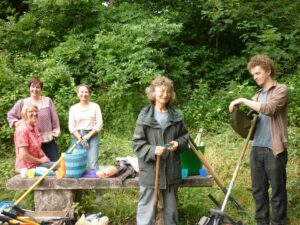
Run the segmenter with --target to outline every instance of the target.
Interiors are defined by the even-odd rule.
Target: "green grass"
[[[95,201],[96,197],[95,191],[85,191],[81,202],[73,204],[75,211],[80,215],[83,213],[89,214],[101,212],[110,218],[111,224],[126,225],[131,225],[135,224],[135,219],[136,207],[138,199],[138,190],[105,190],[101,192],[102,200],[99,202]],[[227,131],[221,134],[204,134],[202,140],[206,143],[205,156],[219,176],[228,188],[245,140],[241,138],[230,129]],[[207,196],[209,192],[222,204],[225,196],[218,186],[214,183],[213,187],[205,188],[180,188],[178,198],[178,205],[180,217],[180,225],[188,225],[195,224],[203,216],[209,216],[208,210],[216,207]],[[288,175],[288,225],[300,225],[300,196],[299,167],[300,163],[299,142],[299,128],[290,128],[290,134],[289,160],[287,169]],[[229,201],[226,205],[225,210],[233,219],[243,221],[248,225],[254,224],[254,204],[251,191],[251,184],[249,164],[249,147],[232,190],[232,195],[248,214],[244,215],[239,213],[233,204]],[[106,132],[101,134],[100,155],[99,160],[101,165],[114,165],[116,157],[121,156],[134,155],[131,148],[131,135],[128,130],[128,135],[119,135]],[[5,200],[15,201],[24,192],[7,191],[5,188],[5,181],[14,175],[14,155],[11,153],[0,156],[4,159],[0,165],[0,180],[1,184],[0,189],[0,201]],[[33,198],[31,194],[23,200],[22,204],[28,208],[33,208]],[[195,137],[193,133],[191,137]]]

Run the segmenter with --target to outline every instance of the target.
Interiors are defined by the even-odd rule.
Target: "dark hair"
[[[176,99],[176,94],[174,90],[174,85],[172,80],[164,76],[158,76],[152,81],[150,86],[147,87],[145,91],[147,95],[149,101],[153,104],[155,104],[155,88],[158,87],[163,86],[167,88],[171,92],[171,96],[169,102],[166,104],[169,105]]]
[[[43,81],[37,77],[33,77],[29,79],[28,83],[28,87],[29,89],[32,84],[37,85],[39,85],[42,90],[43,88]]]
[[[92,90],[90,86],[86,84],[79,84],[76,88],[76,90],[77,94],[81,86],[82,87],[86,87],[88,90],[90,95],[92,92]]]
[[[270,73],[271,76],[272,78],[275,72],[273,61],[268,56],[264,55],[254,55],[256,56],[252,57],[248,63],[247,68],[250,73],[250,70],[257,66],[260,66],[263,70],[272,72]]]

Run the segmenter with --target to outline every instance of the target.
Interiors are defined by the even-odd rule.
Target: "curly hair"
[[[252,57],[248,63],[247,68],[250,73],[250,70],[257,66],[260,66],[263,70],[272,72],[271,73],[271,76],[272,78],[275,72],[274,65],[272,59],[265,55],[254,55],[256,56]]]
[[[176,94],[174,90],[174,84],[172,80],[164,76],[157,76],[151,83],[151,85],[146,88],[145,91],[150,102],[150,103],[155,104],[155,88],[163,86],[170,91],[171,94],[169,102],[166,104],[169,105],[174,102],[176,98]]]

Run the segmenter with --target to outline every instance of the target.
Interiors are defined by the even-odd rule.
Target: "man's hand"
[[[230,103],[229,108],[229,112],[231,113],[237,109],[238,109],[241,104],[242,104],[248,107],[257,112],[260,112],[261,105],[262,103],[251,100],[244,98],[239,98],[235,100]]]
[[[240,107],[241,103],[242,105],[243,103],[244,98],[239,98],[235,100],[230,103],[229,108],[229,112],[231,113]]]

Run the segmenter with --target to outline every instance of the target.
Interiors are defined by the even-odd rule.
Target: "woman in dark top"
[[[133,147],[138,159],[140,174],[139,173],[140,193],[140,197],[137,209],[137,225],[152,225],[154,221],[154,209],[153,205],[156,168],[156,164],[157,156],[160,156],[160,163],[159,190],[162,195],[164,204],[164,220],[166,225],[174,225],[179,223],[178,216],[176,198],[179,183],[181,179],[181,172],[180,151],[187,149],[188,137],[188,132],[184,124],[182,114],[177,110],[173,108],[171,104],[175,99],[175,95],[173,81],[164,76],[160,76],[153,80],[150,86],[146,88],[146,91],[150,104],[141,110],[136,122],[136,126],[133,138]],[[171,144],[171,148],[167,150],[165,144]]]

